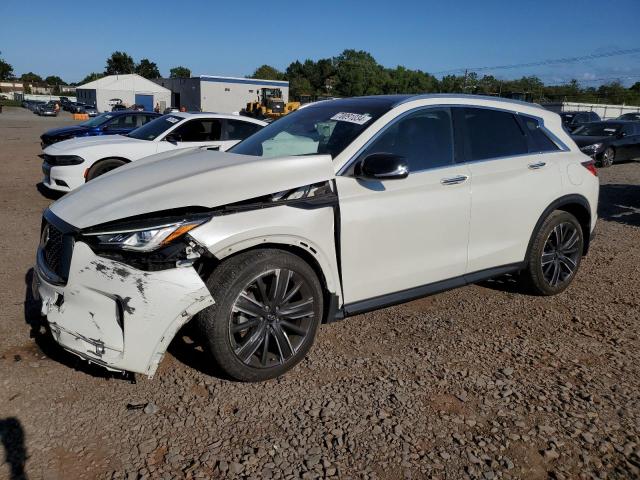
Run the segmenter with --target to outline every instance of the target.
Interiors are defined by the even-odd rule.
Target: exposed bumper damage
[[[42,313],[46,316],[55,339],[62,347],[83,358],[112,370],[128,371],[153,376],[169,344],[180,327],[201,310],[214,303],[212,296],[195,270],[191,267],[179,268],[150,272],[138,270],[125,264],[97,256],[84,242],[77,242],[74,247],[67,284],[63,286],[55,285],[47,281],[37,265],[34,280],[34,294],[42,300]]]

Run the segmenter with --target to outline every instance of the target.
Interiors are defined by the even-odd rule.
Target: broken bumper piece
[[[47,280],[43,272],[47,266],[37,264],[34,279],[34,295],[42,300],[42,312],[47,318],[53,337],[62,347],[86,360],[103,366],[111,370],[135,372],[153,376],[169,344],[178,330],[194,315],[214,302],[205,284],[192,267],[178,268],[149,272],[136,269],[125,264],[98,256],[83,242],[77,242],[74,247],[68,278],[66,285],[56,285]]]

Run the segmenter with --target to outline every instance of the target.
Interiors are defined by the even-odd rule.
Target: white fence
[[[559,102],[555,103],[548,103],[542,104],[543,107],[554,112],[559,113],[565,111],[592,111],[598,114],[603,120],[614,119],[625,113],[631,113],[640,112],[640,106],[614,105],[581,103],[573,102]]]
[[[60,97],[68,97],[69,101],[76,102],[76,96],[60,95],[50,95],[30,94],[14,93],[14,99],[19,101],[26,100],[47,101],[56,100],[60,100]]]

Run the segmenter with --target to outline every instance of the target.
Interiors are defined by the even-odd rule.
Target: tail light
[[[586,168],[589,172],[595,176],[599,176],[595,165],[595,160],[591,160],[589,161],[582,162],[582,166]]]

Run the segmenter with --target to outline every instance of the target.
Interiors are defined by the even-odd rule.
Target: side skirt
[[[506,274],[518,272],[525,267],[525,262],[517,262],[519,263],[510,264],[467,274],[450,279],[429,284],[348,304],[345,304],[342,309],[337,311],[335,315],[335,320],[399,304],[441,292],[492,278]]]

